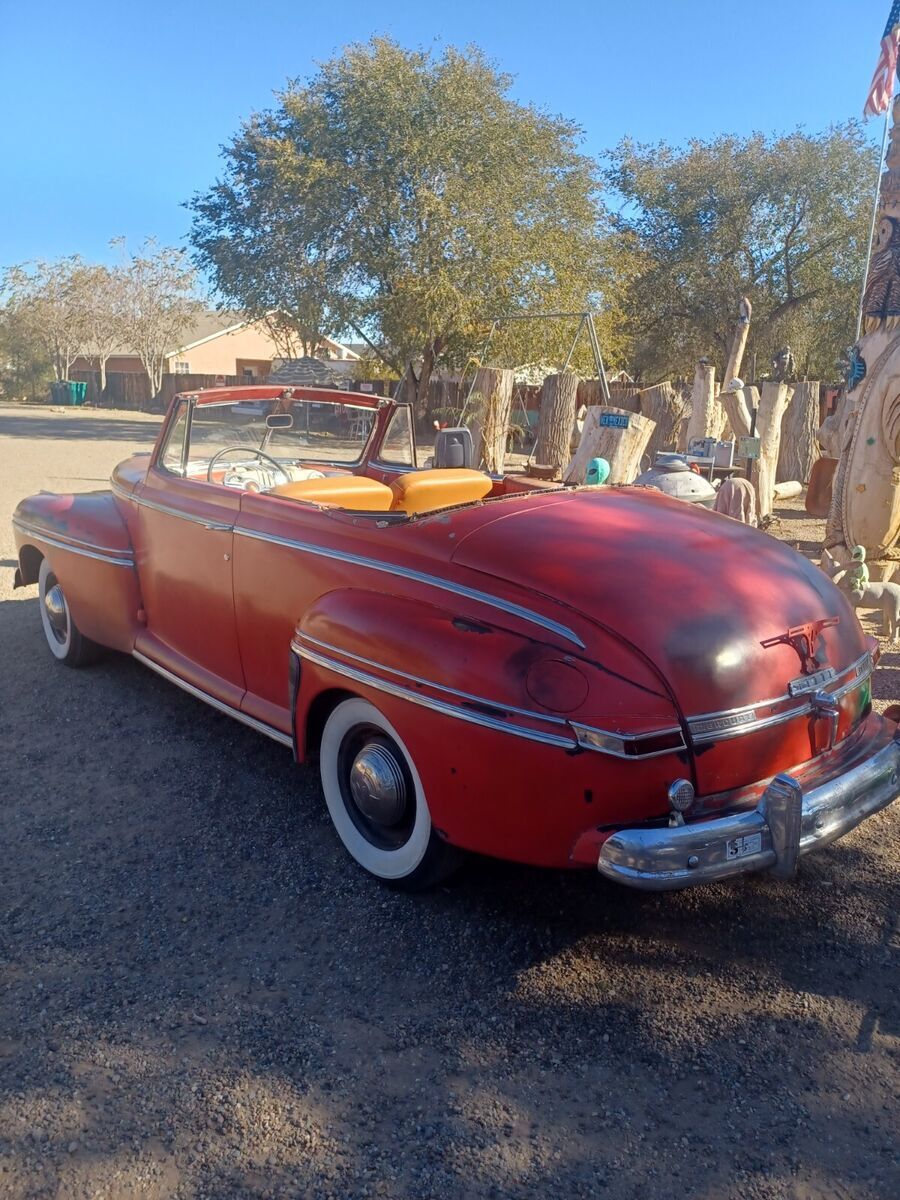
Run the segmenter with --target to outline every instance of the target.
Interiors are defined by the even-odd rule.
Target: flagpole
[[[856,335],[856,341],[859,341],[862,331],[864,315],[864,304],[865,292],[873,250],[879,210],[885,157],[887,149],[891,123],[893,100],[893,96],[885,114],[885,122],[871,222],[868,244],[866,261],[860,297]]]

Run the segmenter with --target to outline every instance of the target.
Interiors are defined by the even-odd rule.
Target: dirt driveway
[[[133,415],[0,408],[0,1197],[418,1197],[879,1198],[899,1196],[898,1113],[900,1034],[897,905],[900,810],[887,812],[812,860],[792,884],[761,877],[694,892],[642,897],[596,879],[475,860],[447,887],[414,899],[384,890],[355,870],[332,835],[314,775],[293,766],[286,751],[195,701],[123,656],[79,673],[56,666],[42,642],[34,588],[12,593],[11,509],[29,491],[98,488],[116,461],[153,439],[156,421]],[[887,646],[875,695],[899,694],[900,654]],[[818,530],[786,514],[781,536],[811,542]]]

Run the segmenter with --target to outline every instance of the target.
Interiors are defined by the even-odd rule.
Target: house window
[[[174,374],[190,374],[190,365],[188,361],[180,360],[182,361],[176,360],[173,365],[173,370]]]

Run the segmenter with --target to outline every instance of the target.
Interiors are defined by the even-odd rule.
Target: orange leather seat
[[[430,469],[404,474],[390,485],[393,496],[392,510],[413,514],[427,512],[452,506],[470,503],[484,498],[492,489],[492,481],[488,475],[478,471],[460,468],[446,469]]]
[[[393,498],[391,490],[384,484],[366,477],[349,475],[345,476],[332,476],[293,482],[271,488],[269,494],[311,503],[328,505],[356,511],[388,511],[391,507]]]

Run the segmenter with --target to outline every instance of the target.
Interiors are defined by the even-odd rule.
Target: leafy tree
[[[116,283],[115,292],[121,302],[120,319],[124,343],[138,355],[148,375],[153,396],[160,392],[167,354],[203,307],[195,294],[196,278],[183,250],[158,246],[149,239],[139,253],[127,259]]]
[[[779,348],[790,343],[800,373],[833,379],[841,353],[853,341],[877,161],[859,123],[851,122],[814,137],[799,131],[782,137],[721,137],[711,141],[690,141],[686,148],[638,145],[627,139],[606,156],[605,177],[615,203],[611,236],[622,241],[612,252],[627,284],[622,293],[634,372],[649,382],[671,374],[690,374],[697,358],[705,353],[724,366],[740,297],[749,295],[754,307],[748,356],[757,351],[762,374]]]
[[[17,305],[8,300],[0,309],[0,391],[8,397],[35,398],[46,392],[47,386],[54,375],[53,367],[34,312],[27,306]]]
[[[462,365],[485,337],[484,319],[501,313],[585,308],[594,297],[601,275],[596,165],[578,151],[579,130],[572,122],[517,103],[508,96],[512,81],[475,49],[449,49],[438,56],[377,38],[324,64],[308,84],[291,83],[272,110],[252,116],[225,151],[222,179],[191,201],[196,259],[226,299],[256,317],[278,311],[312,347],[324,330],[353,329],[399,374],[408,371],[422,402],[435,364]],[[533,342],[546,335],[546,328],[532,331]]]
[[[50,361],[56,380],[67,380],[71,366],[83,349],[87,334],[85,314],[85,290],[87,274],[84,262],[77,256],[71,256],[52,262],[41,261],[17,265],[6,269],[3,278],[3,291],[6,295],[8,311],[20,314],[22,319],[15,327],[23,331],[27,329],[40,341],[44,357]]]
[[[84,310],[84,335],[83,352],[85,356],[97,361],[100,374],[100,394],[104,393],[106,386],[106,366],[110,357],[125,344],[127,336],[124,318],[126,302],[127,279],[122,269],[97,265],[85,269],[81,291]]]

